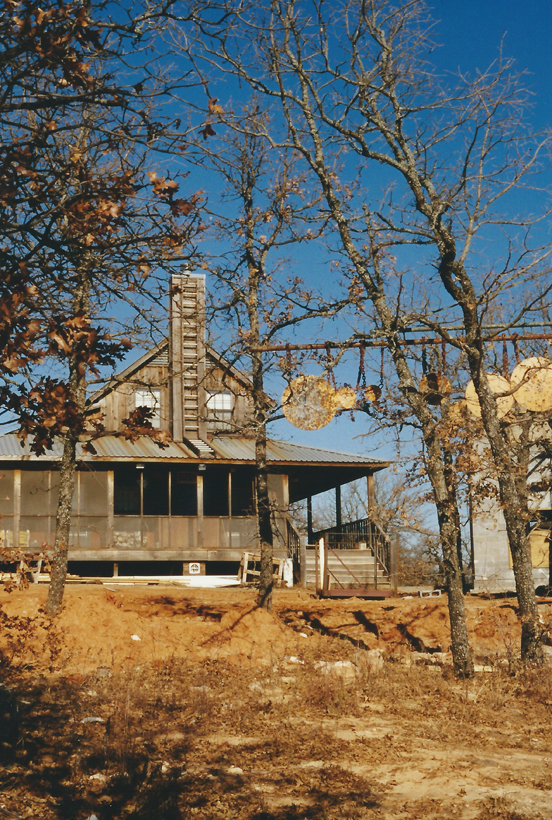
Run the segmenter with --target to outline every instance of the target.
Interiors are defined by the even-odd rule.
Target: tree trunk
[[[367,238],[370,242],[372,271],[368,266],[365,259],[356,248],[347,219],[344,215],[327,169],[320,162],[312,164],[319,177],[330,211],[339,231],[344,251],[353,264],[375,309],[390,352],[398,379],[400,391],[420,425],[426,450],[426,471],[432,487],[438,514],[441,547],[447,582],[452,654],[455,674],[462,677],[473,676],[473,661],[466,624],[463,594],[463,582],[458,550],[460,535],[455,483],[451,468],[453,461],[445,442],[440,442],[437,435],[436,420],[418,390],[411,370],[397,337],[394,312],[390,307],[385,293],[384,280],[380,267],[380,249],[368,222],[366,228]],[[318,134],[313,134],[321,157],[323,153]]]
[[[522,629],[521,638],[521,659],[530,662],[542,663],[542,631],[540,625],[533,578],[531,554],[528,532],[529,513],[527,480],[530,446],[527,430],[518,441],[503,429],[497,414],[496,400],[483,371],[482,362],[472,348],[468,359],[472,376],[478,395],[484,429],[488,439],[497,473],[500,497],[511,554]]]
[[[504,508],[504,514],[510,547],[522,629],[521,634],[521,654],[522,660],[541,663],[542,659],[542,635],[543,631],[540,625],[533,578],[531,553],[525,517],[526,510],[516,510],[517,505],[513,504],[511,508]]]
[[[86,343],[83,350],[77,334],[76,338],[69,336],[71,347],[68,363],[69,369],[69,400],[74,403],[77,413],[74,427],[68,429],[64,439],[63,453],[60,468],[60,483],[56,521],[56,531],[54,545],[54,552],[50,583],[46,605],[46,612],[49,617],[55,617],[61,609],[67,572],[68,551],[71,525],[72,501],[74,495],[77,449],[86,402],[87,374],[87,358]],[[84,259],[77,269],[77,277],[73,297],[73,308],[75,317],[81,313],[88,318],[90,293],[90,271]]]
[[[76,464],[76,439],[68,432],[64,442],[63,454],[60,469],[60,482],[56,521],[56,529],[53,560],[51,568],[49,589],[46,604],[46,614],[50,617],[55,617],[61,609],[67,572],[67,564],[68,548],[71,524],[72,504],[74,492]]]
[[[258,605],[270,611],[272,605],[273,579],[273,538],[272,515],[268,486],[268,475],[266,446],[267,442],[266,431],[266,397],[264,392],[263,365],[262,353],[254,353],[252,357],[252,396],[254,407],[255,429],[255,478],[258,532],[260,556],[260,574],[257,601]],[[250,274],[250,297],[249,302],[250,322],[257,344],[259,336],[257,307],[256,271]]]
[[[473,662],[466,622],[463,582],[462,572],[458,555],[458,513],[454,495],[446,485],[445,474],[440,461],[437,442],[430,442],[428,448],[428,459],[427,470],[434,492],[438,516],[441,547],[448,597],[448,606],[451,634],[451,648],[455,674],[459,677],[471,677],[474,672]]]
[[[258,531],[261,556],[259,586],[257,600],[258,605],[270,611],[272,604],[272,595],[274,583],[273,578],[273,534],[271,516],[271,508],[268,487],[268,476],[266,456],[266,426],[263,422],[257,428],[256,432],[255,451]]]

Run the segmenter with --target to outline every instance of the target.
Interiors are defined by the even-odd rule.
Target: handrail
[[[335,526],[324,529],[313,533],[313,540],[319,539],[326,534],[337,533],[343,534],[352,533],[367,534],[370,527],[377,529],[379,533],[386,537],[385,531],[382,528],[378,522],[368,518],[360,519],[351,522],[343,523],[339,529]]]
[[[289,517],[286,517],[286,538],[287,554],[289,558],[294,558],[298,557],[300,546],[300,536],[298,531],[292,523]]]
[[[313,540],[324,538],[330,548],[354,549],[356,544],[360,540],[358,536],[362,536],[362,540],[366,543],[367,547],[386,574],[390,574],[391,568],[391,546],[387,535],[378,523],[369,519],[360,519],[356,521],[343,524],[339,527],[331,527],[313,534]],[[357,539],[353,540],[356,535]]]
[[[327,549],[331,551],[338,560],[349,573],[357,584],[360,589],[363,585],[357,578],[349,567],[348,568],[341,558],[325,540],[324,542]],[[338,580],[328,567],[328,571],[343,588],[343,586]]]

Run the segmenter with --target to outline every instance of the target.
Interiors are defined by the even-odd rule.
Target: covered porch
[[[369,468],[342,464],[323,471],[301,471],[301,476],[290,469],[289,483],[290,489],[290,502],[305,501],[307,530],[306,542],[294,557],[298,575],[302,583],[316,588],[320,594],[334,597],[355,595],[363,597],[384,597],[396,593],[397,587],[398,553],[398,541],[390,539],[371,515],[375,507],[374,474],[380,469],[387,467],[388,463],[371,464]],[[367,516],[351,521],[345,521],[342,500],[343,486],[360,479],[364,482],[365,492],[364,508]],[[332,494],[335,504],[335,524],[320,530],[314,528],[313,498],[322,493]]]

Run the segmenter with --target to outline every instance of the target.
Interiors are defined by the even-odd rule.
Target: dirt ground
[[[10,690],[0,690],[0,739],[4,740],[4,758],[0,770],[0,819],[73,820],[307,820],[458,818],[464,820],[552,820],[552,668],[524,670],[517,663],[519,632],[515,599],[467,598],[469,630],[479,670],[473,680],[459,683],[451,674],[446,599],[393,598],[379,603],[358,600],[320,601],[306,590],[277,590],[272,615],[254,608],[254,591],[242,589],[198,590],[152,587],[69,586],[60,618],[51,623],[40,613],[47,589],[34,586],[25,591],[0,594],[0,646],[2,675]],[[539,603],[544,630],[552,618],[552,601]],[[19,710],[18,736],[9,734]]]

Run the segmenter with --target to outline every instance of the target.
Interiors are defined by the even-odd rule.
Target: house
[[[473,574],[474,592],[503,592],[515,590],[515,583],[512,558],[509,548],[504,516],[497,500],[489,497],[473,511],[471,525],[473,561]],[[551,492],[537,493],[533,500],[533,519],[528,525],[530,529],[529,538],[531,550],[533,580],[535,588],[549,585],[552,515]]]
[[[205,276],[188,274],[172,278],[169,302],[169,337],[146,353],[90,398],[91,405],[103,411],[106,434],[94,443],[96,455],[80,452],[75,492],[68,569],[79,574],[181,574],[190,571],[235,572],[243,553],[258,550],[254,480],[254,440],[251,434],[252,405],[249,380],[205,342]],[[340,485],[365,477],[369,494],[374,474],[389,464],[375,458],[331,451],[273,439],[268,442],[269,487],[274,513],[276,557],[296,555],[300,537],[290,518],[289,505],[306,498],[310,509],[312,496],[334,488],[338,500]],[[53,543],[57,499],[59,446],[37,458],[14,434],[0,435],[0,524],[4,545],[38,551]],[[161,450],[150,437],[142,437],[133,443],[115,435],[131,410],[144,405],[152,409],[152,426],[170,432],[169,445]],[[373,535],[368,522],[358,522],[356,541],[354,523],[343,524],[338,502],[337,531],[347,531],[348,546],[366,545]],[[309,543],[316,538],[309,515]]]

